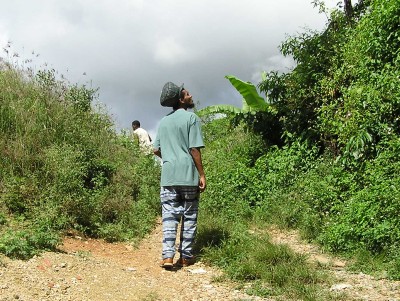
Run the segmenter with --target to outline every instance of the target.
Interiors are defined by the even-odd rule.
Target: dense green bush
[[[15,257],[23,259],[28,259],[37,254],[44,249],[54,249],[54,246],[60,242],[60,238],[58,233],[47,227],[47,225],[41,224],[25,224],[23,229],[7,229],[6,231],[2,231],[2,235],[0,239],[0,252],[10,257]]]
[[[330,251],[352,254],[367,252],[379,260],[384,253],[386,259],[381,261],[388,269],[390,277],[398,278],[398,244],[400,240],[398,228],[398,215],[399,205],[398,192],[399,140],[392,140],[381,146],[376,159],[366,161],[363,168],[357,171],[349,170],[328,153],[321,156],[318,148],[305,142],[298,141],[282,148],[272,147],[266,148],[258,135],[246,131],[243,127],[229,128],[229,120],[219,119],[206,124],[205,131],[208,143],[204,153],[205,168],[208,181],[207,191],[203,194],[201,204],[202,214],[214,216],[226,222],[216,232],[212,245],[217,241],[219,246],[223,248],[232,235],[229,229],[233,224],[255,223],[262,228],[269,222],[285,227],[300,229],[305,238],[316,241]],[[377,268],[384,268],[381,263]]]
[[[244,126],[231,127],[228,119],[223,118],[215,120],[205,126],[204,131],[206,148],[203,153],[204,163],[208,184],[207,190],[202,196],[201,206],[206,210],[214,213],[223,212],[223,216],[230,218],[241,218],[249,215],[250,205],[247,199],[250,178],[249,171],[256,160],[265,150],[265,146],[260,136],[246,130]]]
[[[159,168],[151,157],[145,156],[126,134],[117,134],[110,118],[102,108],[94,103],[97,91],[84,86],[70,85],[65,81],[57,80],[55,70],[42,70],[34,74],[9,63],[3,63],[0,70],[0,130],[3,134],[0,138],[0,213],[4,220],[0,229],[2,235],[0,251],[11,256],[28,257],[43,248],[55,247],[58,241],[54,236],[72,228],[91,236],[102,237],[109,240],[138,239],[151,229],[158,213]],[[38,224],[42,225],[35,228],[36,232],[32,236],[32,227]],[[16,230],[17,236],[6,235]]]
[[[399,220],[400,200],[399,194],[400,180],[399,176],[400,168],[399,154],[400,148],[400,139],[386,143],[386,148],[373,160],[367,162],[365,169],[360,180],[361,184],[358,190],[354,190],[352,195],[344,202],[336,206],[337,214],[331,217],[319,239],[330,249],[336,251],[355,251],[359,249],[366,250],[376,255],[385,254],[386,261],[392,264],[399,261],[399,255],[398,251],[400,242]],[[400,270],[395,270],[392,265],[391,269],[393,277],[399,278],[400,274]]]
[[[400,111],[400,92],[398,87],[399,67],[399,19],[400,7],[397,0],[390,1],[372,1],[369,10],[360,20],[354,28],[349,29],[348,37],[352,37],[342,44],[342,49],[337,51],[342,59],[332,68],[333,73],[329,83],[336,90],[337,97],[325,102],[318,110],[320,114],[319,121],[321,132],[336,138],[339,147],[343,149],[342,154],[346,162],[351,159],[359,161],[363,159],[373,157],[376,153],[376,146],[381,141],[398,134],[399,123],[398,118]],[[328,83],[327,78],[324,83]]]
[[[309,31],[290,37],[282,43],[281,50],[284,55],[293,57],[297,64],[291,72],[281,74],[275,71],[269,72],[259,86],[262,91],[266,93],[268,100],[276,110],[283,132],[291,137],[299,137],[306,138],[340,156],[341,162],[352,168],[358,168],[363,161],[376,156],[376,147],[382,141],[399,134],[400,94],[398,82],[399,74],[399,19],[400,7],[398,0],[380,1],[365,1],[356,7],[352,22],[343,13],[336,11],[331,14],[327,28],[322,33]]]
[[[355,6],[353,16],[337,10],[330,14],[328,26],[322,33],[309,31],[288,38],[281,46],[282,53],[293,57],[297,64],[289,73],[269,72],[259,86],[277,112],[287,143],[301,139],[319,147],[319,159],[302,171],[297,170],[287,177],[289,186],[283,185],[268,191],[260,203],[260,212],[268,212],[264,216],[286,226],[299,227],[308,238],[317,240],[328,249],[334,251],[368,253],[379,258],[384,254],[386,262],[391,262],[390,275],[398,278],[400,273],[398,269],[399,219],[396,215],[399,209],[398,152],[400,109],[399,67],[400,6],[398,0],[378,1],[361,1]],[[278,158],[286,158],[284,148],[277,151]],[[262,175],[266,186],[271,186],[269,178]],[[275,170],[275,178],[285,174],[279,170]]]
[[[285,207],[291,209],[276,193],[289,189],[299,174],[310,166],[315,152],[299,142],[283,150],[276,148],[267,148],[260,135],[247,130],[243,125],[231,128],[229,119],[218,119],[208,123],[204,127],[206,146],[203,152],[205,170],[208,182],[207,190],[202,194],[199,221],[199,229],[196,241],[196,246],[203,260],[219,266],[225,270],[228,276],[235,281],[249,283],[247,293],[266,297],[284,295],[291,299],[314,300],[331,300],[329,294],[321,293],[321,286],[329,282],[328,278],[307,264],[303,256],[294,254],[287,246],[276,246],[271,243],[264,229],[267,225],[265,221],[271,222],[273,216],[278,219]],[[256,230],[248,230],[255,224],[257,225]],[[276,210],[270,209],[277,206]]]

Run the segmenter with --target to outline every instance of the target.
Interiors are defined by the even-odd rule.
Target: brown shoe
[[[165,269],[172,269],[173,267],[173,259],[171,258],[167,258],[163,259],[160,263],[160,267],[164,268]]]
[[[176,265],[181,267],[185,267],[195,264],[195,258],[179,258],[177,262],[176,261]]]

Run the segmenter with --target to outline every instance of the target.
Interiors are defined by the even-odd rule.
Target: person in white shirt
[[[137,119],[132,122],[132,127],[134,136],[137,140],[140,148],[143,153],[148,154],[152,154],[153,152],[152,140],[150,136],[147,131],[140,127],[140,123]]]

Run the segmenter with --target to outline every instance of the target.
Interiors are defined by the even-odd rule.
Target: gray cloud
[[[264,0],[210,0],[194,1],[172,0],[92,0],[78,1],[44,0],[30,1],[16,0],[10,1],[0,0],[2,9],[0,13],[0,43],[2,47],[9,41],[13,41],[13,48],[23,58],[32,57],[31,51],[41,54],[33,62],[38,68],[46,63],[66,76],[72,83],[76,82],[99,88],[100,102],[104,103],[110,113],[115,118],[117,128],[129,128],[132,120],[137,119],[154,135],[160,118],[170,110],[159,105],[159,96],[163,84],[168,81],[183,83],[203,108],[208,105],[227,103],[241,106],[241,98],[223,76],[230,74],[258,83],[262,70],[289,69],[293,64],[290,58],[282,58],[277,48],[287,35],[302,31],[304,26],[315,29],[322,29],[326,21],[326,16],[319,14],[317,9],[312,7],[311,0],[282,0],[278,1]],[[334,7],[337,1],[326,1],[329,7]]]

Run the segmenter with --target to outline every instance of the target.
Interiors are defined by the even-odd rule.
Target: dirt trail
[[[214,281],[222,272],[199,262],[193,266],[172,271],[165,271],[159,267],[161,228],[159,223],[155,230],[135,249],[126,243],[110,244],[100,240],[73,238],[66,238],[60,249],[64,252],[54,253],[45,253],[28,261],[11,260],[0,256],[0,301],[23,300],[27,301],[38,300],[47,301],[51,300],[98,301],[143,300],[147,301],[166,300],[198,301],[203,300],[272,300],[248,295],[241,291],[235,289],[235,285],[231,283]],[[289,245],[297,252],[310,254],[310,260],[318,261],[334,273],[338,280],[336,289],[341,293],[345,292],[350,300],[400,301],[400,282],[391,282],[383,279],[378,280],[363,274],[352,274],[345,271],[345,262],[330,258],[320,253],[316,247],[301,242],[295,232],[283,232],[272,228],[268,231],[275,243],[284,243]]]
[[[235,289],[233,284],[225,283],[216,283],[212,281],[222,273],[216,269],[206,266],[200,262],[192,266],[171,271],[162,270],[159,266],[161,243],[161,224],[159,223],[154,231],[135,249],[129,245],[120,243],[110,244],[100,240],[69,238],[65,239],[60,253],[47,252],[28,261],[11,260],[0,256],[0,301],[23,300],[53,300],[95,301],[144,300],[148,301],[163,300],[263,300],[269,300],[247,295]]]

